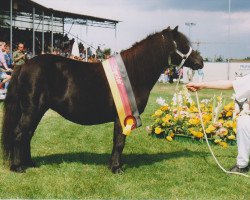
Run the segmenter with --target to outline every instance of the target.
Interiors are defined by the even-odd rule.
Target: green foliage
[[[103,50],[103,54],[106,55],[111,55],[111,49],[110,48],[106,48]]]
[[[159,95],[166,99],[172,97],[175,85],[156,84],[152,92],[145,111],[142,117],[143,127],[133,131],[127,139],[123,155],[125,173],[121,175],[113,175],[107,167],[108,162],[112,148],[113,122],[96,126],[81,126],[67,121],[52,111],[47,112],[39,125],[32,142],[32,156],[38,167],[29,169],[23,174],[12,173],[1,165],[0,170],[0,198],[57,199],[153,199],[248,199],[250,195],[250,180],[242,177],[224,174],[216,165],[207,148],[206,144],[200,144],[178,141],[168,142],[148,137],[145,128],[151,121],[151,115],[157,108],[155,101]],[[235,164],[236,153],[236,145],[225,150],[214,145],[213,149],[224,167],[228,168]],[[205,90],[199,94],[205,99],[221,93],[211,90]],[[2,119],[2,105],[0,105],[0,122]],[[229,98],[231,92],[222,93]]]

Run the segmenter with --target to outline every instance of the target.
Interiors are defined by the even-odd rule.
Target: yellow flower
[[[212,118],[212,115],[210,114],[203,114],[202,116],[204,123],[205,123],[209,122]]]
[[[190,131],[193,136],[197,137],[197,132],[193,130]]]
[[[209,134],[211,133],[210,129],[206,128],[205,131],[208,135]]]
[[[162,106],[160,109],[160,110],[165,111],[169,109],[169,106],[165,105],[167,106]]]
[[[195,106],[191,106],[189,109],[189,110],[191,113],[196,112],[198,112],[198,108]]]
[[[191,125],[195,125],[199,124],[200,121],[199,118],[195,118],[191,119],[188,121]]]
[[[218,122],[222,124],[224,123],[224,120],[223,119],[219,119]]]
[[[214,142],[217,143],[221,142],[221,139],[215,139]]]
[[[201,108],[204,108],[205,106],[204,102],[203,104],[202,102],[200,105]]]
[[[217,129],[212,125],[211,124],[207,127],[209,128],[206,128],[206,133],[210,133],[215,131]]]
[[[227,137],[228,139],[233,140],[235,139],[235,136],[233,135],[231,135]]]
[[[166,115],[166,116],[162,118],[162,121],[165,123],[169,122],[170,119],[172,119],[172,116],[169,114]]]
[[[163,113],[163,111],[162,110],[158,110],[154,112],[156,113],[153,115],[157,116],[157,117],[162,115]]]
[[[224,148],[227,148],[228,146],[229,145],[225,142],[219,142],[219,145]]]
[[[230,117],[234,114],[233,113],[232,111],[228,111],[226,114],[226,117]]]
[[[235,129],[236,129],[237,124],[236,121],[233,121],[233,123],[232,128]]]
[[[228,128],[233,127],[233,121],[229,120],[230,121],[226,121],[223,125]]]
[[[174,133],[172,131],[169,136],[173,138],[174,137]]]
[[[202,138],[204,134],[201,132],[197,132],[196,135],[197,138]]]
[[[218,96],[217,99],[218,101],[222,101],[222,97],[220,96]]]
[[[168,141],[172,141],[173,140],[171,136],[167,136],[166,138]]]
[[[159,127],[156,127],[154,132],[157,134],[160,134],[162,131],[163,130]]]
[[[230,103],[225,106],[224,105],[224,110],[229,111],[234,109],[234,102],[230,102]]]
[[[225,137],[228,133],[228,129],[223,129],[222,132]]]

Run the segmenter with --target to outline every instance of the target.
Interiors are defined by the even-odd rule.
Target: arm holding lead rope
[[[192,82],[187,84],[186,86],[189,90],[193,92],[203,89],[221,89],[226,90],[233,89],[233,82],[228,80],[218,80],[220,81],[216,81],[206,82],[198,83]]]

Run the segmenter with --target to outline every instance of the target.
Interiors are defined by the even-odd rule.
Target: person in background
[[[96,50],[96,58],[98,59],[102,59],[103,58],[103,54],[101,48],[100,50],[100,46],[98,46],[98,48]]]
[[[250,145],[250,112],[243,112],[244,114],[240,113],[238,118],[237,121],[237,142],[238,150],[237,163],[229,171],[234,172],[245,173],[249,171],[249,167]],[[211,82],[195,83],[189,83],[185,86],[191,91],[197,91],[203,89],[224,89],[222,90],[230,89],[234,89],[234,90],[236,94],[236,103],[242,102],[246,102],[248,105],[248,109],[249,111],[250,95],[250,74],[233,81],[225,80],[215,81]],[[243,107],[241,104],[239,107]]]
[[[6,61],[4,57],[4,53],[6,45],[6,43],[1,41],[0,42],[0,80],[2,80],[2,82],[0,84],[0,89],[4,88],[3,87],[4,84],[5,86],[5,90],[7,89],[9,81],[10,81],[11,77],[11,76],[6,73],[6,71],[12,71],[7,65]]]
[[[204,80],[204,74],[203,69],[199,69],[197,70],[199,81],[199,82],[203,82]]]
[[[5,50],[5,55],[4,53],[5,58],[8,68],[14,69],[13,68],[13,63],[12,56],[10,52],[10,46],[8,45],[6,45]]]
[[[16,66],[20,65],[25,64],[26,58],[26,53],[24,51],[24,45],[23,43],[19,43],[17,49],[18,50],[13,53],[13,58],[15,65]]]

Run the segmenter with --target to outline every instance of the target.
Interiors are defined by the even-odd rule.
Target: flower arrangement
[[[148,132],[153,136],[160,138],[164,138],[168,141],[171,141],[176,138],[185,137],[192,138],[193,140],[204,141],[204,135],[200,120],[198,107],[196,103],[192,99],[190,94],[186,88],[183,88],[183,90],[176,92],[173,97],[171,103],[166,103],[166,100],[160,97],[155,101],[161,106],[155,112],[152,116],[154,123],[150,126],[147,127]],[[208,99],[201,99],[200,106],[202,115],[202,119],[205,127],[205,131],[210,141],[223,147],[227,147],[229,143],[230,144],[235,144],[236,140],[236,121],[234,115],[234,101],[230,102],[227,105],[222,99],[222,95]]]

